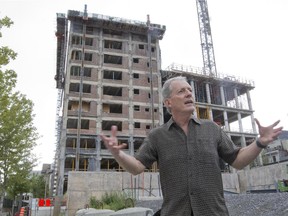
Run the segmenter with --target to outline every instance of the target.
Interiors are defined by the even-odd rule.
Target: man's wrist
[[[256,140],[256,143],[257,147],[262,148],[260,149],[264,149],[268,146],[263,145],[260,141],[258,137]]]

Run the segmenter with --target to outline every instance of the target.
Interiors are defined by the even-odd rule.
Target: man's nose
[[[192,92],[190,90],[186,90],[186,97],[192,97]]]

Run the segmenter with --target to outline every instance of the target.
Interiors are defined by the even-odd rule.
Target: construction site
[[[145,22],[92,13],[88,13],[86,4],[83,11],[68,10],[67,14],[57,13],[57,62],[55,80],[58,91],[57,116],[57,136],[55,160],[52,170],[52,196],[61,196],[67,192],[69,181],[69,172],[123,172],[123,170],[105,147],[100,138],[100,134],[110,135],[111,125],[117,125],[119,142],[128,144],[124,151],[132,155],[138,150],[150,130],[168,121],[170,116],[163,105],[161,92],[163,83],[170,77],[179,76],[185,76],[192,88],[196,107],[195,116],[202,119],[209,119],[217,123],[231,138],[236,145],[243,147],[252,143],[258,134],[253,114],[254,113],[250,92],[255,88],[254,81],[231,75],[217,72],[207,6],[206,1],[197,1],[197,5],[203,62],[203,66],[197,67],[172,63],[168,68],[161,68],[161,52],[160,41],[165,38],[166,25],[150,23],[149,14]],[[236,170],[221,162],[222,172],[234,174]],[[150,173],[158,173],[158,168],[156,163],[146,171]],[[262,166],[262,160],[259,156],[252,166]]]

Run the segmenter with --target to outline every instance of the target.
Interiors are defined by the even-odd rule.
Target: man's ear
[[[170,107],[171,104],[169,99],[165,99],[164,102],[165,107]]]

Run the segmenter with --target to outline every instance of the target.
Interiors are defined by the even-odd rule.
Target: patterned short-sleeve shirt
[[[135,156],[144,166],[149,167],[156,161],[159,167],[161,186],[163,197],[163,203],[161,211],[161,216],[189,216],[193,214],[195,216],[222,216],[229,215],[225,203],[219,157],[231,165],[236,158],[240,148],[235,146],[231,140],[221,128],[212,121],[208,120],[201,120],[193,117],[189,123],[189,128],[187,136],[181,128],[174,122],[172,118],[166,123],[159,127],[152,130],[148,136]]]

